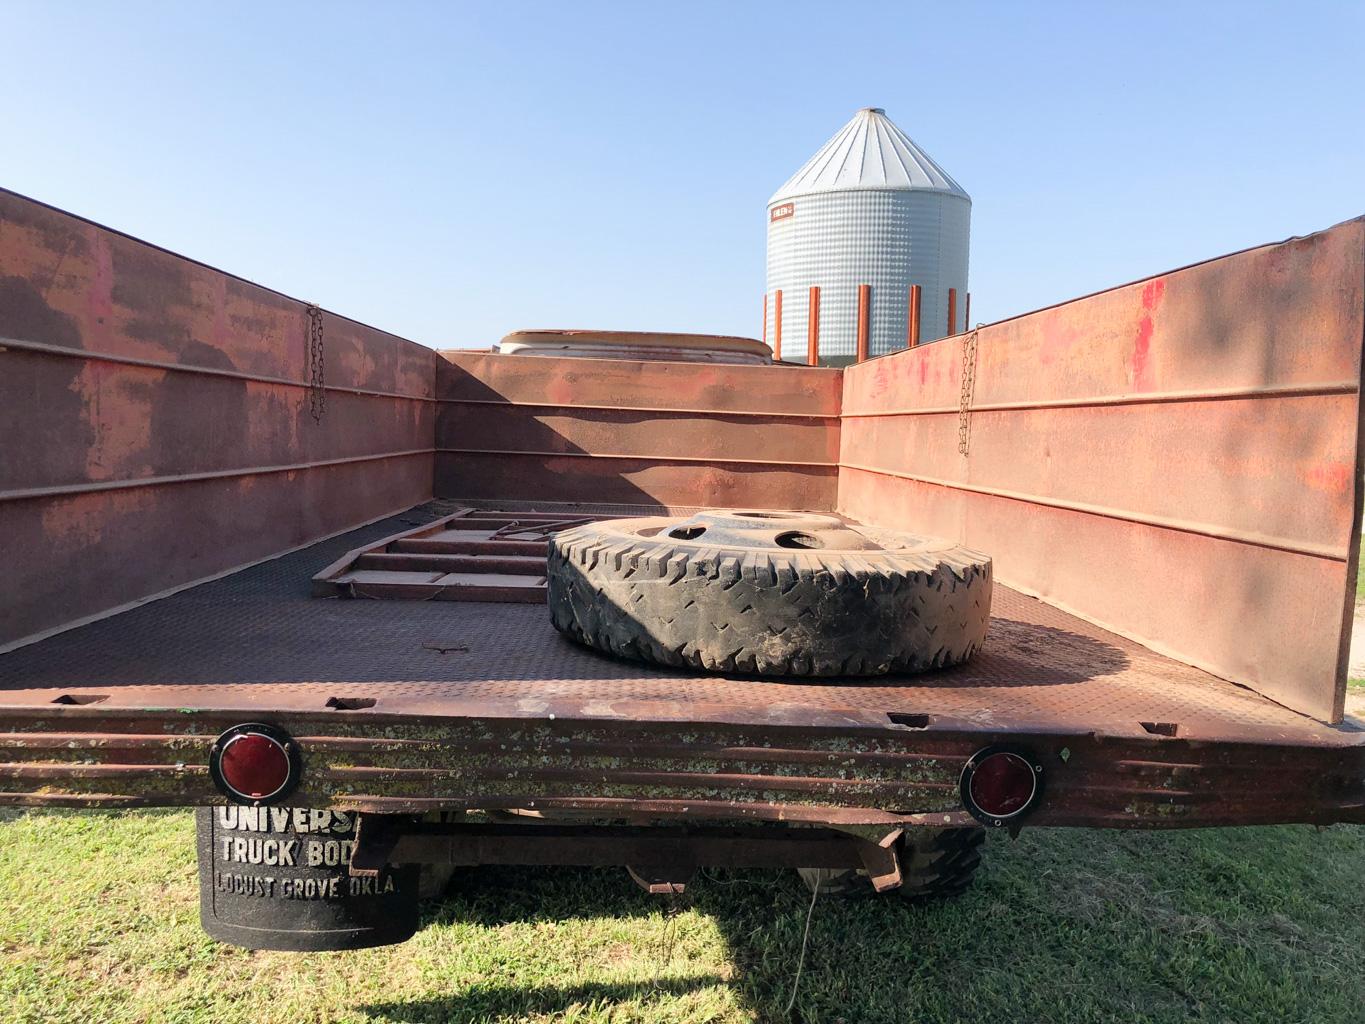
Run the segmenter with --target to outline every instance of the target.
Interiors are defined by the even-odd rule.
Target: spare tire
[[[772,676],[865,676],[922,671],[961,663],[979,649],[987,632],[991,595],[991,562],[987,556],[940,540],[849,523],[834,516],[798,512],[710,511],[684,518],[657,517],[603,521],[564,531],[551,538],[548,565],[548,603],[554,627],[578,643],[621,657],[668,666]]]

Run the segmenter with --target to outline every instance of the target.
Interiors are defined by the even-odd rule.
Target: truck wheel
[[[606,521],[566,530],[551,538],[548,565],[548,603],[554,627],[578,643],[621,657],[673,667],[774,676],[866,676],[940,668],[963,662],[980,647],[986,635],[991,599],[991,559],[945,541],[848,523],[834,516],[791,512],[711,511],[684,518],[657,517]]]
[[[939,829],[917,828],[910,831],[900,846],[902,883],[896,894],[914,904],[961,895],[969,887],[980,862],[980,850],[985,838],[985,828],[959,828]],[[869,898],[878,895],[864,872],[854,869],[798,868],[798,873],[809,889],[814,890],[818,884],[820,894],[849,899]]]

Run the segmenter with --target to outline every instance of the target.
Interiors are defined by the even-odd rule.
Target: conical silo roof
[[[769,205],[789,199],[814,193],[845,190],[926,190],[950,193],[969,198],[966,192],[931,158],[878,108],[863,108],[770,198]]]

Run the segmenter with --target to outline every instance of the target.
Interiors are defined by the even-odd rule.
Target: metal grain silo
[[[839,366],[856,360],[861,286],[867,285],[868,355],[884,354],[907,346],[912,286],[919,285],[920,343],[932,341],[965,328],[971,199],[964,190],[878,108],[863,108],[772,196],[768,204],[767,275],[765,339],[785,361],[807,362],[810,309],[817,311],[819,363]],[[951,288],[954,324],[948,325]],[[818,299],[812,299],[811,287],[819,287]]]

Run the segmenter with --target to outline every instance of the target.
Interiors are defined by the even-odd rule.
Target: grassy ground
[[[980,883],[965,899],[927,908],[821,900],[815,906],[805,972],[791,1016],[785,1015],[810,897],[791,873],[716,873],[676,908],[636,891],[621,871],[485,869],[464,874],[446,900],[429,908],[425,929],[407,945],[347,954],[310,955],[251,953],[215,945],[198,930],[190,813],[79,814],[43,812],[0,816],[0,1019],[7,1021],[119,1022],[500,1021],[650,1022],[827,1021],[1270,1021],[1359,1022],[1365,1019],[1365,827],[1287,827],[1176,833],[1025,832],[1018,841],[993,835]]]

